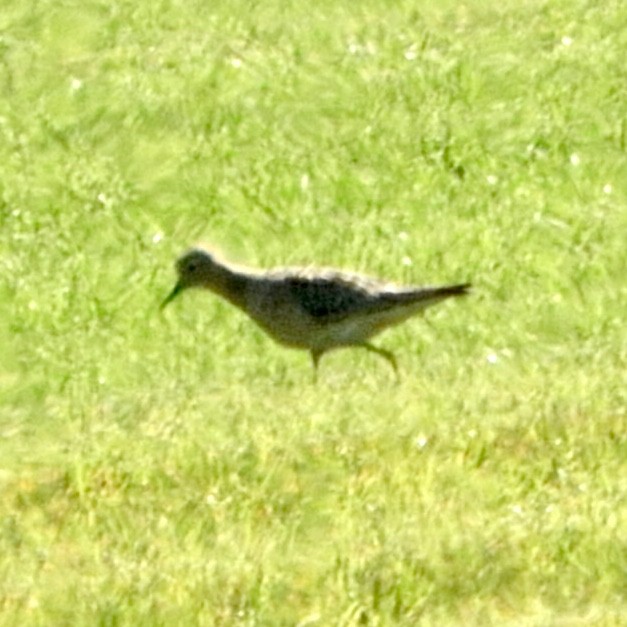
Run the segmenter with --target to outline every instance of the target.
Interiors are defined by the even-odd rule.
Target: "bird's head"
[[[161,308],[164,308],[168,304],[179,294],[183,291],[188,288],[211,284],[212,277],[219,266],[212,254],[202,249],[195,248],[183,254],[177,261],[175,266],[178,276],[178,280],[174,288],[162,303]]]

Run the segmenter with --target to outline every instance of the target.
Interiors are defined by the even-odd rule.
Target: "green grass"
[[[627,16],[622,1],[382,2],[196,2],[4,0],[0,17],[0,625],[618,625],[626,622],[627,522],[626,377],[627,91],[625,79]],[[316,263],[352,269],[405,283],[474,282],[474,296],[439,307],[379,339],[398,355],[404,378],[397,384],[384,361],[360,351],[339,351],[324,358],[317,386],[306,354],[278,347],[240,313],[208,294],[188,293],[162,314],[157,305],[173,286],[175,257],[198,239],[219,246],[233,259],[260,266]]]

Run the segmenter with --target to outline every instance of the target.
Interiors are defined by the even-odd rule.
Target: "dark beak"
[[[170,293],[161,304],[160,309],[165,308],[182,290],[183,292],[184,287],[181,282],[178,282]]]

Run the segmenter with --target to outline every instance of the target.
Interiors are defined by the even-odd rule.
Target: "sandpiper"
[[[342,347],[362,347],[385,358],[397,372],[397,361],[391,352],[371,344],[368,340],[388,327],[399,324],[430,306],[450,297],[466,295],[470,287],[468,283],[439,287],[420,287],[400,286],[378,281],[356,274],[331,269],[285,268],[261,271],[234,265],[219,258],[212,252],[195,247],[182,255],[176,263],[178,282],[162,304],[162,309],[185,289],[195,287],[208,288],[244,311],[266,332],[278,342],[286,346],[308,350],[311,354],[315,375],[321,357],[325,352]]]

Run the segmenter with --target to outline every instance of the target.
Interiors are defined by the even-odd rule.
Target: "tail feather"
[[[471,283],[465,283],[452,286],[447,286],[439,288],[434,288],[434,295],[440,295],[445,297],[452,296],[461,296],[468,295],[471,287]]]
[[[417,306],[417,310],[428,307],[450,297],[463,296],[468,294],[471,286],[470,282],[451,286],[437,287],[428,287],[420,288],[394,293],[390,293],[386,294],[386,299],[390,305],[401,304],[413,305]]]

